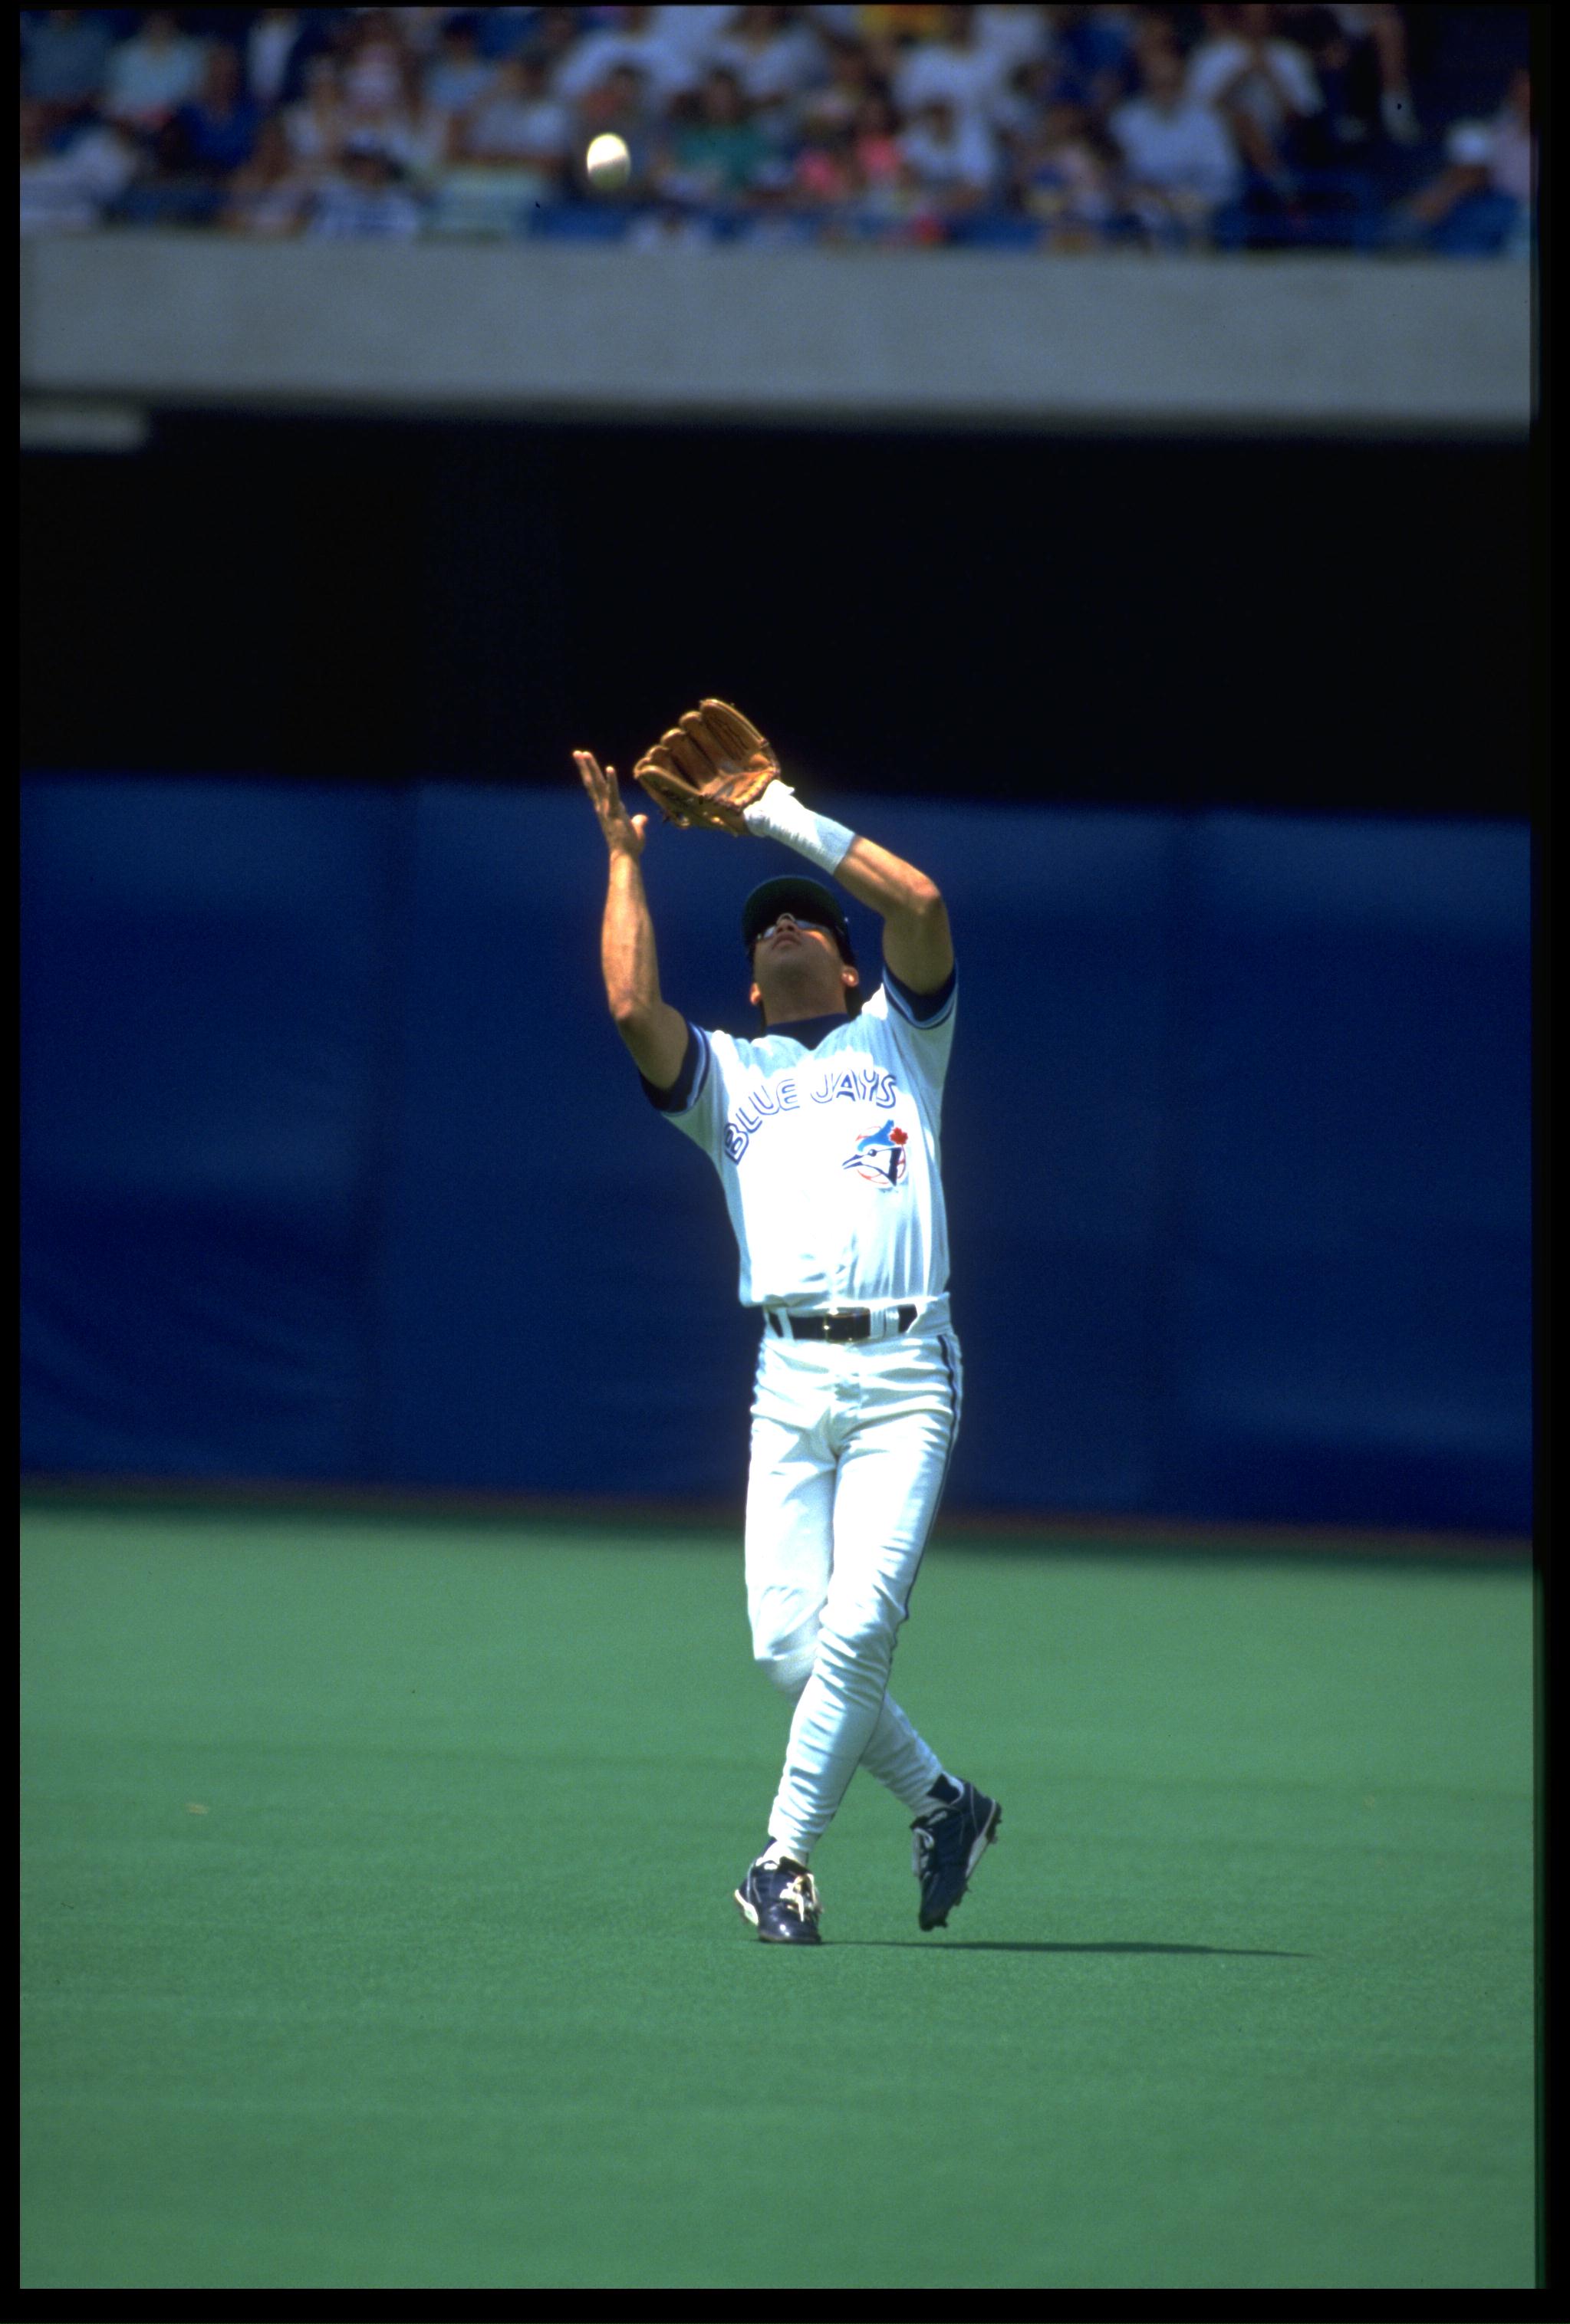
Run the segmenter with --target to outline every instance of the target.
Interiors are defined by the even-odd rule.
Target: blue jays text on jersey
[[[789,1074],[753,1089],[725,1125],[725,1151],[733,1163],[740,1160],[751,1138],[767,1120],[795,1110],[801,1101],[803,1081],[808,1102],[822,1105],[842,1099],[869,1099],[885,1110],[895,1105],[898,1093],[893,1073],[871,1065],[836,1066],[815,1077]]]
[[[953,1032],[956,986],[953,973],[937,992],[917,995],[889,973],[857,1017],[835,1015],[773,1026],[753,1040],[689,1026],[688,1048],[675,1085],[666,1092],[644,1085],[656,1106],[707,1153],[720,1176],[741,1258],[742,1304],[769,1308],[934,1299],[947,1290],[947,1238],[939,1162],[941,1099]]]

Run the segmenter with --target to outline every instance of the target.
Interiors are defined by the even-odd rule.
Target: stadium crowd
[[[1337,248],[1476,255],[1524,253],[1531,239],[1537,169],[1524,8],[1362,5],[689,5],[22,11],[21,223],[23,234],[152,225],[207,227],[243,236],[544,235],[654,244],[859,242],[1033,249]],[[588,140],[608,130],[626,141],[633,175],[614,197],[596,196],[583,171]]]

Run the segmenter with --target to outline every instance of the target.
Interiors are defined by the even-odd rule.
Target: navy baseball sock
[[[941,1805],[952,1805],[963,1796],[962,1786],[946,1774],[940,1774],[929,1791],[928,1797]]]

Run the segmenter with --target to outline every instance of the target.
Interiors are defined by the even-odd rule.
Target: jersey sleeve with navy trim
[[[886,966],[884,981],[900,1009],[918,1025],[929,1027],[949,1014],[956,989],[956,966],[953,964],[941,985],[930,993],[918,993],[907,985]]]
[[[639,1078],[645,1094],[658,1111],[677,1112],[685,1111],[691,1102],[703,1058],[702,1036],[688,1021],[686,1028],[687,1040],[676,1081],[669,1087],[661,1088],[640,1072]]]
[[[918,994],[901,982],[885,964],[883,985],[868,1003],[869,1010],[881,1009],[898,1052],[915,1079],[928,1092],[935,1109],[939,1107],[952,1047],[956,999],[956,969],[952,967],[943,984],[932,993]]]
[[[639,1080],[651,1103],[697,1142],[709,1148],[716,1107],[719,1120],[723,1121],[723,1094],[720,1091],[711,1037],[688,1020],[687,1045],[675,1083],[668,1089],[660,1089],[640,1072]]]

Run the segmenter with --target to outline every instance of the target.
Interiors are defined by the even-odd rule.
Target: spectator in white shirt
[[[349,112],[356,120],[379,119],[413,101],[417,97],[419,77],[412,53],[400,40],[396,28],[384,23],[388,11],[367,11],[352,30],[342,69],[344,95]]]
[[[945,8],[945,36],[940,42],[914,43],[903,51],[892,75],[894,102],[911,117],[934,100],[947,103],[958,124],[988,125],[1015,65],[1005,50],[984,45],[978,35],[975,7],[956,5]]]
[[[481,166],[531,170],[553,180],[559,177],[574,141],[574,123],[569,106],[547,91],[545,60],[523,53],[506,58],[497,65],[491,83],[470,111],[454,117],[448,157]]]
[[[20,231],[24,236],[42,233],[91,231],[101,223],[107,206],[127,187],[136,171],[139,157],[127,137],[108,124],[94,123],[71,132],[61,145],[51,145],[49,126],[55,108],[42,101],[23,97],[20,107]]]
[[[143,135],[152,135],[165,126],[182,105],[193,100],[201,80],[205,52],[203,44],[182,34],[173,11],[149,11],[135,35],[114,48],[109,60],[104,109],[108,116]]]
[[[570,107],[548,92],[546,58],[525,51],[509,53],[492,64],[486,83],[471,107],[447,112],[442,164],[431,176],[432,207],[425,223],[432,234],[507,235],[524,228],[536,211],[559,201],[565,188],[568,161],[575,134]]]
[[[479,54],[478,28],[472,14],[457,14],[443,29],[437,53],[423,69],[422,87],[427,104],[445,118],[471,110],[491,88],[496,69],[494,61]]]
[[[362,21],[342,75],[347,125],[344,151],[379,152],[392,161],[396,171],[383,189],[390,195],[401,192],[400,178],[425,179],[441,161],[448,124],[425,103],[418,60],[388,21],[390,11],[368,11]],[[363,171],[354,183],[362,189],[368,182]],[[398,205],[388,202],[390,216]]]
[[[1522,66],[1512,74],[1503,106],[1491,119],[1455,122],[1445,136],[1445,166],[1403,205],[1391,219],[1391,239],[1397,243],[1426,240],[1432,248],[1455,256],[1488,256],[1508,250],[1525,256],[1529,252],[1532,207],[1536,195],[1537,146],[1531,115],[1530,69]]]
[[[1215,210],[1238,193],[1241,177],[1237,154],[1218,113],[1187,89],[1184,60],[1169,42],[1151,38],[1141,45],[1139,59],[1141,83],[1138,93],[1114,110],[1108,127],[1123,161],[1125,193],[1132,213],[1158,242],[1181,241],[1204,235]]]
[[[598,26],[586,32],[563,55],[551,81],[552,93],[575,105],[621,63],[633,65],[643,76],[655,101],[662,105],[678,93],[694,88],[695,62],[688,45],[654,23],[655,10],[650,5],[623,7],[619,23]]]
[[[920,189],[934,198],[940,212],[947,214],[969,211],[984,207],[992,190],[997,172],[997,148],[984,121],[974,115],[962,115],[950,99],[937,97],[923,104],[899,139],[900,155]]]
[[[1001,78],[1004,82],[1022,66],[1045,61],[1050,55],[1054,45],[1050,22],[1051,11],[1042,6],[1011,5],[979,5],[973,11],[974,37],[980,47],[996,59]]]
[[[1187,78],[1191,96],[1217,108],[1244,160],[1273,189],[1288,190],[1298,128],[1323,110],[1323,97],[1310,62],[1297,45],[1276,37],[1275,10],[1268,5],[1205,8],[1210,33],[1190,57]]]
[[[748,5],[739,9],[732,24],[713,44],[714,61],[734,72],[749,101],[755,106],[771,107],[790,102],[827,76],[825,49],[813,28],[801,21],[796,8],[776,5]]]
[[[275,108],[291,97],[300,88],[305,42],[309,27],[303,12],[284,6],[260,10],[244,42],[247,94],[264,110]]]
[[[679,53],[684,57],[692,78],[687,86],[696,86],[712,61],[714,44],[742,12],[733,0],[722,0],[722,5],[712,5],[712,0],[688,0],[688,5],[655,5],[650,10],[649,27],[653,35],[673,56]]]

